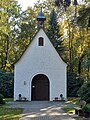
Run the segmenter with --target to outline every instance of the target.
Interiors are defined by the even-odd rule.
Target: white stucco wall
[[[19,94],[22,94],[22,96],[28,98],[26,99],[31,100],[31,83],[34,76],[38,74],[45,74],[48,78],[50,82],[50,100],[52,100],[56,97],[60,97],[61,92],[63,94],[65,98],[67,97],[67,93],[66,86],[67,86],[66,79],[66,67],[67,65],[62,60],[59,56],[55,49],[48,38],[45,33],[41,28],[40,30],[34,38],[30,45],[29,45],[27,49],[19,61],[15,64],[14,75],[14,100],[17,100]],[[38,46],[38,39],[39,37],[43,37],[44,39],[44,46]],[[26,85],[24,85],[24,80],[26,83]]]

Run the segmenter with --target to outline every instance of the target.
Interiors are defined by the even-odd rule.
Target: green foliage
[[[50,16],[49,25],[47,30],[47,34],[52,43],[60,55],[60,53],[62,53],[64,46],[63,48],[62,42],[63,42],[60,34],[60,30],[57,20],[57,15],[54,9],[53,9],[50,14]]]
[[[34,34],[36,29],[35,28],[36,26],[35,21],[36,15],[33,9],[31,8],[23,12],[18,4],[17,0],[10,0],[4,1],[6,0],[1,0],[0,2],[1,8],[0,15],[1,13],[0,26],[0,66],[3,70],[8,71],[13,71],[13,67],[14,63],[18,60],[24,51],[26,47],[30,42]]]
[[[13,73],[7,73],[3,71],[0,71],[0,94],[3,94],[4,97],[13,97],[13,81],[14,83],[13,77]]]
[[[82,6],[80,10],[79,8],[78,14],[79,12],[79,16],[77,18],[77,22],[80,26],[84,27],[88,27],[90,20],[89,22],[90,18],[90,3],[88,1],[88,4]]]
[[[54,45],[55,47],[55,41],[60,38],[59,28],[57,20],[57,15],[54,9],[53,9],[50,14],[49,27],[48,25],[47,34],[48,36]]]
[[[13,63],[15,59],[15,54],[14,54],[16,51],[16,38],[19,32],[20,16],[21,12],[20,14],[21,10],[20,7],[17,2],[16,0],[1,0],[0,3],[1,7],[0,5],[1,8],[0,9],[1,10],[0,13],[1,13],[0,20],[0,67],[7,71],[11,71],[13,67]]]
[[[82,85],[83,83],[83,79],[79,77],[79,76],[74,73],[68,73],[67,76],[67,93],[68,97],[77,97],[78,96],[77,92]]]
[[[88,107],[86,106],[82,109],[83,111],[84,112],[90,112]]]
[[[87,103],[90,103],[90,78],[88,81],[84,83],[78,91],[79,96],[80,94],[81,99],[85,100]]]
[[[71,2],[71,0],[55,0],[56,7],[57,5],[59,7],[61,5],[65,7],[65,8],[69,6],[70,6]]]
[[[74,4],[74,6],[70,6],[70,0],[55,0],[57,6],[57,14],[56,12],[56,8],[51,0],[49,0],[43,2],[43,9],[46,17],[45,28],[49,28],[47,30],[47,34],[59,54],[63,53],[63,59],[69,63],[68,71],[71,72],[78,73],[83,76],[85,80],[90,77],[90,30],[88,25],[90,22],[90,0],[86,0],[84,5],[77,6],[77,0],[73,0]],[[22,11],[19,5],[18,4],[17,0],[1,0],[0,3],[1,7],[0,16],[0,62],[0,68],[1,68],[6,71],[13,71],[13,66],[15,62],[19,59],[24,51],[31,40],[36,31],[37,27],[36,28],[37,24],[36,18],[40,10],[40,0],[39,2],[38,0],[33,9],[30,6],[26,11]],[[11,97],[13,94],[13,74],[11,73],[5,73],[4,71],[0,71],[0,93],[7,97]],[[76,92],[81,85],[82,81],[81,78],[75,79],[77,78],[73,74],[72,75],[68,74],[68,95],[71,96],[77,96]],[[77,13],[77,10],[79,10],[78,15],[78,19],[76,13],[76,17],[75,15],[75,11]],[[67,8],[68,7],[67,11],[66,11],[62,8]],[[55,9],[52,10],[53,5]],[[50,16],[50,20],[49,17],[49,13],[51,13]],[[78,24],[76,22],[77,20]],[[65,46],[65,50],[64,47],[62,47]]]
[[[3,99],[4,97],[1,93],[0,96],[0,104],[5,104],[4,100]]]

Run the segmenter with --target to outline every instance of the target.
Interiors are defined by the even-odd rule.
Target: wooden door
[[[42,74],[39,74],[35,76],[32,80],[32,98],[30,98],[34,101],[35,100],[39,101],[44,100],[49,100],[49,81],[48,77]]]

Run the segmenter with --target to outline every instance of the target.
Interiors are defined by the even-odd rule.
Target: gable
[[[63,66],[67,66],[66,64],[61,58],[54,47],[45,33],[43,29],[40,29],[35,36],[32,41],[28,46],[24,53],[23,54],[20,59],[16,64],[20,64],[20,62],[24,62],[22,63],[26,62],[29,63],[29,61],[32,61],[34,65],[35,63],[34,59],[35,60],[38,60],[36,61],[41,62],[41,64],[45,62],[45,61],[50,62],[50,60],[53,65],[55,61],[56,63],[57,61],[61,63],[59,64],[65,65]],[[48,62],[47,66],[49,64]]]

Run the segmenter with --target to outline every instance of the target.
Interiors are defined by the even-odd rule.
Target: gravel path
[[[62,110],[62,107],[66,105],[65,103],[61,102],[57,102],[41,101],[34,101],[32,102],[11,102],[7,103],[9,104],[9,107],[16,108],[24,108],[23,113],[22,112],[20,120],[85,120],[82,118],[78,118],[77,116],[71,115],[70,115],[66,113]],[[88,120],[90,120],[89,118]]]

